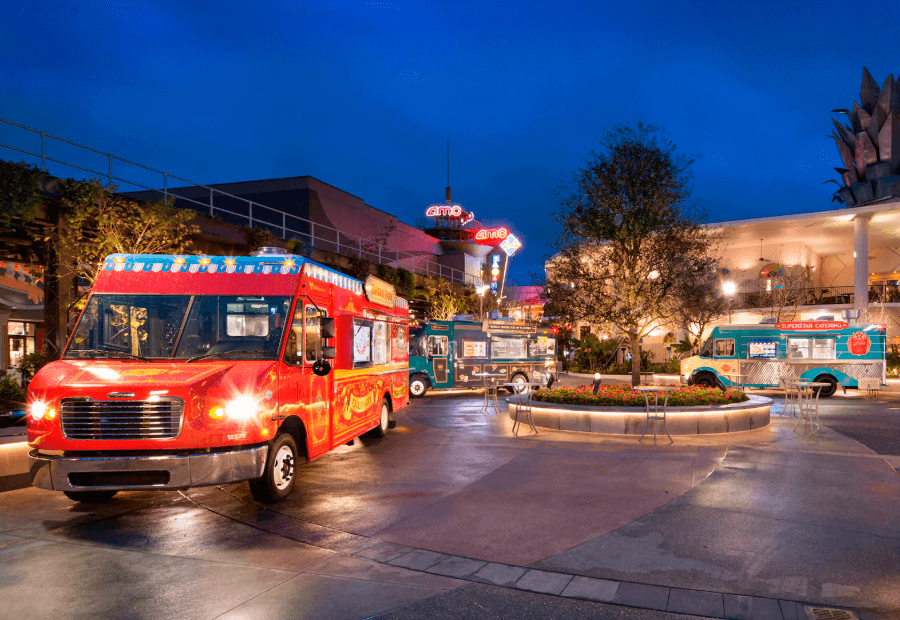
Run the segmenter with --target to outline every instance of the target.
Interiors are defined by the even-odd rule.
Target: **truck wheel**
[[[389,419],[390,407],[387,399],[384,399],[381,404],[381,413],[379,425],[364,434],[364,437],[371,438],[382,438],[386,436],[390,424]]]
[[[713,374],[706,372],[696,374],[694,381],[694,385],[707,388],[712,388],[717,387],[717,380]]]
[[[427,392],[428,388],[427,380],[421,375],[417,374],[412,376],[410,379],[409,388],[410,395],[414,398],[420,398]]]
[[[85,503],[104,503],[110,501],[117,493],[117,491],[63,491],[65,496],[74,501]]]
[[[298,451],[295,441],[291,435],[287,433],[278,434],[269,450],[264,473],[262,477],[249,481],[251,493],[255,500],[262,503],[274,503],[282,501],[290,495],[295,483]]]
[[[814,381],[815,382],[829,383],[829,387],[818,388],[820,397],[830,397],[835,394],[838,386],[837,380],[831,375],[824,374],[816,377]]]
[[[508,387],[507,390],[511,393],[516,394],[520,394],[524,392],[526,388],[526,384],[528,381],[528,377],[521,373],[517,373],[511,378],[511,382],[518,384],[521,384],[514,387]]]

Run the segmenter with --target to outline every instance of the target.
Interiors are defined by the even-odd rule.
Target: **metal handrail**
[[[392,248],[377,241],[346,233],[332,227],[263,205],[212,187],[206,186],[69,140],[1,118],[0,122],[37,134],[41,139],[40,153],[1,142],[0,147],[26,154],[40,159],[42,171],[47,172],[47,162],[58,163],[107,180],[111,186],[114,182],[126,184],[160,194],[167,205],[170,196],[189,204],[187,208],[216,218],[218,213],[227,216],[221,219],[236,218],[245,221],[247,226],[264,229],[285,239],[295,238],[308,243],[311,248],[329,251],[346,256],[356,256],[380,264],[406,268],[413,272],[443,279],[459,284],[481,285],[482,279],[465,272],[433,261],[430,257],[413,254]],[[104,172],[70,162],[47,156],[47,137],[106,157],[108,162],[108,169]],[[113,161],[130,165],[162,176],[163,189],[148,186],[113,174]],[[169,188],[170,179],[210,192],[208,203],[174,193]],[[247,205],[247,215],[232,210],[215,206],[215,196],[237,200]],[[277,221],[280,215],[281,224],[260,219],[260,209],[273,213]],[[300,227],[308,228],[309,233],[287,225],[295,220]],[[254,207],[258,209],[254,218]]]
[[[810,287],[788,292],[780,291],[737,292],[732,308],[737,309],[764,308],[782,305],[791,306],[818,306],[851,305],[855,303],[855,286],[834,286],[830,287]],[[896,285],[873,284],[868,287],[869,302],[878,304],[893,303],[900,303],[900,286]]]

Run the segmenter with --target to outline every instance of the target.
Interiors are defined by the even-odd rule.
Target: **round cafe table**
[[[657,437],[657,423],[662,420],[664,433],[669,437],[671,443],[675,442],[667,431],[666,418],[666,411],[669,392],[673,392],[682,388],[674,386],[638,386],[633,389],[643,393],[645,401],[646,420],[645,427],[639,440],[641,441],[646,433],[650,422],[653,421],[654,445],[656,445]],[[655,393],[655,403],[653,412],[651,413],[648,394]],[[666,393],[662,410],[660,414],[658,399],[661,392]]]

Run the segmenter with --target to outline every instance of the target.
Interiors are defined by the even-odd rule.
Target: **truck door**
[[[450,342],[448,335],[442,335],[430,334],[425,344],[426,348],[426,356],[428,360],[432,374],[433,388],[444,388],[453,386],[453,376],[451,363]]]
[[[320,446],[323,451],[329,449],[332,437],[333,371],[325,376],[318,376],[312,372],[312,366],[320,356],[322,347],[331,344],[321,337],[321,319],[326,317],[327,313],[321,306],[318,310],[313,304],[307,304],[304,309],[305,318],[303,355],[306,398],[306,405],[309,421],[308,433],[317,453]]]

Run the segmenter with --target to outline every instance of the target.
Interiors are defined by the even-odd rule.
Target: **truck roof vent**
[[[817,317],[813,320],[820,321],[834,321],[835,319],[834,315],[822,315]]]
[[[250,253],[250,255],[256,257],[279,256],[285,256],[290,254],[286,249],[279,247],[261,247],[256,250]]]
[[[776,324],[777,322],[777,318],[775,317],[762,317],[764,318],[760,319],[759,324]]]
[[[471,314],[463,314],[461,315],[455,315],[452,320],[455,321],[474,321],[474,316]]]

